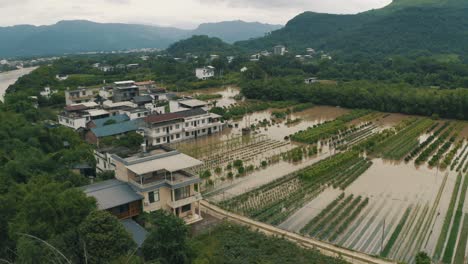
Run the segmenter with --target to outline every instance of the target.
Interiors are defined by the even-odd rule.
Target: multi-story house
[[[134,97],[139,95],[139,89],[137,85],[136,86],[134,81],[120,81],[118,82],[114,82],[113,91],[113,102],[116,102],[129,101],[134,98]]]
[[[58,120],[60,124],[74,129],[76,130],[82,128],[86,128],[87,123],[92,120],[109,117],[110,113],[107,111],[100,109],[95,109],[98,105],[93,102],[91,103],[87,103],[68,105],[58,116]]]
[[[166,144],[185,140],[220,132],[223,128],[223,124],[220,116],[206,111],[200,108],[165,114],[157,115],[153,114],[148,116],[144,119],[145,123],[145,135],[148,145],[155,145]]]
[[[82,103],[86,103],[95,101],[96,97],[99,93],[99,89],[98,89],[77,88],[79,89],[73,90],[67,90],[65,91],[65,95],[66,105],[78,104]]]
[[[112,158],[115,164],[115,176],[117,180],[128,183],[132,187],[135,192],[143,197],[143,211],[148,212],[162,209],[173,213],[184,220],[189,224],[201,220],[200,205],[202,198],[199,185],[201,180],[198,176],[186,171],[202,164],[202,162],[189,156],[172,149],[160,146],[160,147],[133,155],[121,156],[113,154]]]

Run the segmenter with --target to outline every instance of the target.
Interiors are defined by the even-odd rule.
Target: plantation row
[[[445,249],[444,254],[442,259],[444,263],[451,263],[457,240],[459,232],[459,228],[463,215],[463,211],[465,198],[468,186],[468,176],[465,176],[464,179],[463,184],[461,188],[460,196],[452,225],[447,244]]]
[[[438,150],[434,156],[432,156],[432,157],[428,163],[432,167],[438,164],[439,161],[445,152],[449,151],[448,150],[456,140],[456,136],[452,136],[449,140],[444,143]]]
[[[331,137],[347,130],[347,123],[351,121],[366,115],[371,112],[367,110],[353,110],[352,112],[339,117],[334,120],[325,122],[314,126],[309,128],[304,131],[300,131],[290,136],[290,138],[294,141],[311,144],[317,143],[319,141]]]
[[[433,125],[433,121],[429,119],[417,119],[412,122],[394,135],[390,137],[379,145],[376,150],[381,156],[387,159],[400,160],[408,153],[419,145],[418,137],[424,132],[432,125]]]
[[[360,156],[357,152],[351,151],[350,152],[340,153],[319,162],[295,174],[293,174],[226,201],[221,202],[221,206],[225,208],[257,220],[276,225],[281,223],[297,210],[303,207],[305,203],[311,200],[328,186],[334,185],[343,189],[350,184],[356,179],[372,164]]]
[[[330,204],[308,223],[305,227],[301,229],[301,233],[316,237],[323,240],[335,241],[349,226],[358,216],[367,205],[369,201],[368,197],[362,201],[362,197],[360,196],[354,199],[352,194],[343,200],[345,194],[342,194]]]
[[[462,263],[465,259],[465,250],[467,245],[468,239],[468,213],[465,213],[462,227],[459,240],[458,242],[457,249],[455,255],[454,262],[452,263]]]
[[[333,147],[340,150],[344,150],[348,148],[349,146],[357,143],[365,139],[369,136],[373,134],[375,129],[377,128],[377,126],[371,123],[367,123],[360,126],[354,128],[352,132],[351,132],[346,135],[339,137],[340,138],[330,140],[329,145],[331,147]]]
[[[419,164],[423,163],[428,160],[428,159],[437,149],[450,135],[452,133],[453,127],[454,126],[450,126],[446,131],[431,144],[416,158],[415,163],[417,165],[421,165]]]
[[[415,157],[425,148],[444,130],[448,127],[450,123],[449,122],[445,122],[443,126],[436,130],[436,131],[417,147],[411,151],[411,153],[406,156],[405,161],[408,162]],[[439,124],[435,124],[436,127]]]
[[[460,150],[463,145],[464,141],[464,139],[460,139],[455,146],[445,157],[441,165],[441,168],[445,169],[445,168],[449,167],[455,157],[456,153]]]
[[[443,224],[440,234],[438,238],[434,254],[434,258],[439,260],[442,254],[449,230],[450,225],[452,220],[453,214],[461,184],[462,179],[462,175],[460,173],[457,177],[449,205]]]
[[[461,168],[461,167],[465,161],[467,157],[468,153],[465,155],[466,152],[468,148],[468,144],[467,143],[462,151],[453,162],[451,165],[451,170],[454,170],[456,166],[456,171],[459,172]],[[460,161],[461,160],[462,160],[460,164],[461,165],[458,165]]]

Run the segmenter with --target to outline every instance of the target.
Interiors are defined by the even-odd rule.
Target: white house
[[[309,77],[311,78],[306,78],[305,80],[305,84],[311,84],[316,83],[318,82],[318,78],[314,77]]]
[[[215,68],[212,66],[206,66],[208,67],[198,68],[196,69],[195,73],[197,78],[203,80],[205,80],[211,78],[215,76]]]
[[[286,47],[282,45],[278,45],[274,47],[273,50],[274,55],[278,55],[283,56],[286,52]]]
[[[244,67],[240,69],[240,72],[245,72],[249,69],[246,67]]]
[[[62,81],[66,80],[68,79],[68,75],[62,74],[57,74],[56,77],[57,80]]]

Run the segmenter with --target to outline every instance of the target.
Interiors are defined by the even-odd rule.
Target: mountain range
[[[288,49],[299,53],[310,47],[315,49],[334,53],[342,57],[366,56],[370,58],[381,56],[402,55],[445,55],[468,56],[468,0],[394,0],[391,4],[381,9],[372,10],[354,15],[342,15],[307,12],[300,14],[291,20],[282,28],[273,32],[267,36],[251,40],[237,42],[236,46],[252,52],[264,49],[271,49],[272,46],[280,44],[285,45]]]
[[[217,37],[228,43],[263,36],[267,33],[282,27],[281,25],[264,24],[255,22],[231,21],[202,24],[193,30],[187,30],[170,27],[165,27],[133,24],[111,23],[99,23],[82,20],[73,20],[71,21],[61,21],[53,25],[42,26],[22,25],[7,27],[0,27],[0,39],[5,40],[0,42],[0,57],[55,55],[70,53],[97,51],[106,51],[143,48],[166,48],[171,44],[179,40],[191,37],[193,35],[206,35],[212,37]]]

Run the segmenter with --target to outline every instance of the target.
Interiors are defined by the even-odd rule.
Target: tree
[[[150,232],[143,245],[142,248],[143,255],[146,261],[153,261],[157,260],[162,263],[179,264],[189,263],[189,248],[187,243],[188,229],[183,220],[171,214],[161,210],[159,210],[146,215],[147,224],[152,227],[151,228]]]
[[[423,252],[419,252],[416,256],[416,264],[430,264],[432,263],[430,257],[426,254],[428,253]]]
[[[130,235],[116,217],[105,211],[92,211],[79,227],[79,233],[87,253],[88,257],[90,263],[107,263],[135,249],[136,245],[133,241]]]

